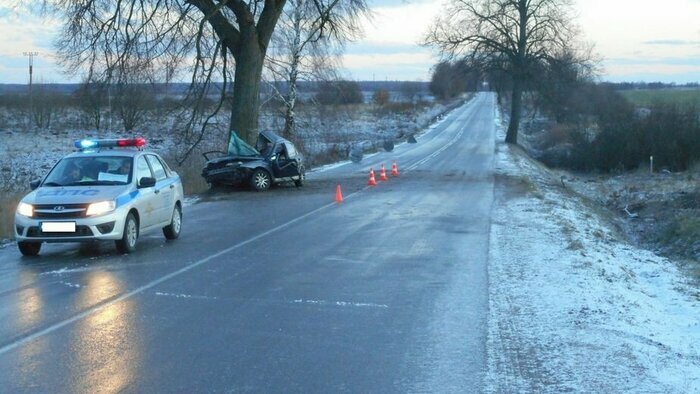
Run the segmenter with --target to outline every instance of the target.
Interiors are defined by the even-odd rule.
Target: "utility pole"
[[[29,88],[30,114],[34,113],[33,112],[33,94],[32,90],[33,70],[33,63],[34,57],[38,56],[38,52],[23,52],[23,55],[29,57]]]
[[[34,57],[38,56],[39,52],[23,52],[23,55],[28,57],[29,59],[29,87],[30,97],[31,95],[32,90],[33,70],[33,63]]]

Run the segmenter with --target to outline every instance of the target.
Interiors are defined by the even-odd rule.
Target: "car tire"
[[[264,191],[270,188],[272,181],[272,179],[269,172],[262,168],[258,168],[253,172],[251,177],[250,184],[253,189],[257,191]]]
[[[20,252],[25,256],[36,256],[38,255],[42,245],[40,242],[31,242],[21,241],[17,243]]]
[[[122,239],[115,241],[116,247],[119,252],[123,254],[133,253],[136,249],[136,243],[139,235],[138,222],[135,217],[133,213],[129,213],[126,218],[123,232]]]
[[[167,240],[173,240],[178,238],[180,234],[182,223],[182,212],[179,204],[176,204],[173,211],[170,224],[162,229],[164,235]]]
[[[294,181],[296,187],[301,187],[304,185],[305,179],[305,169],[302,165],[302,167],[300,167],[299,175],[299,179],[295,180]]]

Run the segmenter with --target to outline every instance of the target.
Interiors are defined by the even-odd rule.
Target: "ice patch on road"
[[[169,293],[159,292],[154,293],[158,296],[172,297],[174,298],[191,299],[212,300],[218,300],[218,297],[214,297],[195,295],[185,294]]]
[[[389,308],[389,306],[384,304],[368,303],[355,302],[335,301],[311,300],[298,299],[291,302],[293,303],[312,304],[328,306],[356,307],[362,307],[385,308]]]
[[[184,207],[188,207],[193,205],[197,203],[201,200],[201,196],[197,195],[193,195],[195,196],[189,196],[184,198],[183,203]]]
[[[631,245],[622,239],[611,224],[585,201],[561,186],[557,176],[530,158],[519,148],[498,142],[495,164],[499,199],[493,207],[489,261],[490,297],[488,326],[486,392],[700,392],[700,306],[697,289],[692,288],[673,262]],[[501,142],[504,137],[502,129],[498,137]]]
[[[38,275],[44,276],[53,275],[61,275],[65,274],[85,272],[94,270],[95,269],[86,265],[85,266],[77,268],[72,268],[64,267],[60,269],[56,270],[43,272]]]

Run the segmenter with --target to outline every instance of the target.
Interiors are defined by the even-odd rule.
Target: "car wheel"
[[[42,244],[39,242],[29,242],[21,241],[17,243],[20,252],[25,256],[38,256]]]
[[[133,252],[136,250],[136,244],[138,237],[138,223],[133,213],[129,213],[126,219],[123,232],[122,239],[115,241],[117,249],[120,253],[125,254]]]
[[[179,205],[175,205],[171,219],[171,221],[169,225],[163,228],[163,232],[166,239],[171,240],[177,239],[180,234],[182,222],[182,214],[181,209]]]
[[[294,182],[296,187],[300,187],[304,185],[305,179],[305,169],[302,165],[302,167],[300,167],[299,175],[299,179],[295,180]]]
[[[261,168],[257,168],[253,173],[251,179],[251,186],[254,190],[259,191],[264,191],[270,188],[272,180],[270,174],[265,170]]]

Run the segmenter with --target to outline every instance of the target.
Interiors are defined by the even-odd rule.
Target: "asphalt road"
[[[481,389],[486,357],[487,265],[490,212],[493,199],[494,96],[482,92],[466,105],[453,111],[440,125],[419,138],[418,143],[400,145],[392,152],[366,157],[362,164],[348,164],[310,174],[306,187],[278,187],[264,193],[227,190],[209,194],[203,202],[185,208],[182,238],[169,243],[159,234],[141,238],[136,254],[118,255],[112,243],[84,245],[45,244],[39,258],[22,258],[15,247],[0,250],[0,392],[472,392]],[[396,159],[401,175],[370,189],[366,185],[368,168],[385,162],[388,170]],[[345,200],[341,205],[333,202],[336,184],[342,185]]]

